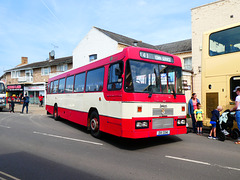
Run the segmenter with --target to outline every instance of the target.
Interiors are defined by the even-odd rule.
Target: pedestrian
[[[39,98],[38,96],[40,103],[40,105],[38,106],[42,107],[43,105],[43,96],[40,94]]]
[[[26,108],[26,112],[28,115],[28,110],[29,98],[26,93],[25,96],[23,98],[23,103],[22,112],[21,113],[25,112],[24,111],[25,106]]]
[[[14,101],[15,98],[11,96],[10,98],[11,102],[10,101],[11,105],[10,113],[13,112],[14,113],[15,102]]]
[[[210,139],[217,139],[216,134],[216,127],[217,121],[218,121],[220,117],[220,113],[223,109],[222,106],[218,106],[217,109],[216,109],[211,112],[212,114],[211,120],[210,123],[212,126],[212,128],[208,137]]]
[[[197,97],[196,93],[193,93],[191,98],[188,103],[188,111],[189,115],[192,119],[192,122],[193,132],[196,133],[196,120],[194,114],[194,110],[197,109],[197,103],[200,103],[199,99],[197,99]]]
[[[233,92],[236,92],[237,96],[235,100],[235,106],[229,111],[233,111],[236,110],[236,119],[239,131],[240,129],[240,86],[237,86]],[[238,141],[235,142],[235,144],[240,144],[240,137],[238,137]]]
[[[202,131],[203,123],[204,113],[202,109],[201,108],[201,104],[199,103],[197,103],[197,109],[194,110],[194,114],[196,121],[197,129],[197,133],[198,135],[202,135]]]

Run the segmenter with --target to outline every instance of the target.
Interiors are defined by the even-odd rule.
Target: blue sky
[[[169,0],[165,1],[161,0],[0,0],[0,77],[3,73],[3,71],[14,67],[21,63],[21,56],[28,57],[28,63],[46,60],[50,51],[55,50],[56,54],[56,58],[71,56],[73,50],[90,29],[94,26],[123,35],[154,45],[158,45],[162,44],[191,38],[191,8],[206,4],[217,0]]]

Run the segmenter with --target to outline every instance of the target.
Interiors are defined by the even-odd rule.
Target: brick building
[[[28,58],[26,57],[22,57],[21,62],[22,63],[18,65],[14,68],[4,71],[6,72],[0,77],[0,79],[4,81],[7,86],[7,96],[12,96],[12,95],[17,97],[26,93],[27,93],[30,98],[30,103],[39,103],[38,97],[40,94],[44,96],[46,96],[46,85],[48,81],[49,77],[59,74],[72,68],[72,56],[55,59],[54,58],[53,56],[49,56],[49,60],[32,63],[28,64]]]

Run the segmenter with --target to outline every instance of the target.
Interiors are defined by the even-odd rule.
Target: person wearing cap
[[[237,95],[235,101],[235,106],[229,111],[233,111],[236,110],[236,119],[239,131],[240,129],[240,86],[237,86],[233,92],[236,92]],[[236,144],[240,144],[240,137],[239,137],[237,142],[234,143]]]

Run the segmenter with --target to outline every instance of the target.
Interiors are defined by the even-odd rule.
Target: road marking
[[[200,164],[211,166],[209,165],[212,165],[206,162],[199,161],[193,160],[182,158],[170,156],[166,156],[164,157],[169,158],[183,161],[195,163]]]
[[[1,125],[0,126],[1,127],[10,129],[8,128],[10,128],[12,127]]]
[[[4,175],[5,176],[14,180],[21,180],[17,178],[8,174],[1,171],[0,170],[0,174]],[[0,176],[0,178],[1,178],[1,177]],[[3,177],[3,179],[4,179],[4,178]]]
[[[33,133],[36,134],[40,134],[41,135],[53,137],[63,139],[74,141],[87,143],[91,144],[98,145],[102,146],[104,144],[100,143],[89,141],[78,139],[66,137],[52,134],[38,132],[34,131]]]
[[[225,166],[223,166],[216,164],[213,165],[207,162],[205,162],[194,160],[182,158],[179,157],[169,156],[166,155],[165,157],[167,158],[179,160],[193,163],[206,165],[209,166],[216,166],[222,168],[231,170],[240,171],[240,169],[238,168],[231,167]]]

